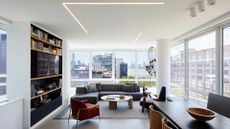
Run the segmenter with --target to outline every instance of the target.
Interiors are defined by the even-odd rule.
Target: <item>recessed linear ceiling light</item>
[[[119,3],[115,2],[103,3],[77,3],[73,2],[75,3],[64,3],[62,4],[69,5],[161,5],[166,3],[162,2],[136,2],[138,3],[133,2],[129,2],[127,3],[123,2]]]
[[[138,39],[142,36],[142,33],[139,33],[136,38],[132,43],[133,44],[135,44]]]
[[[64,7],[70,14],[74,19],[80,26],[85,32],[85,33],[89,33],[88,32],[86,29],[77,18],[71,11],[67,6],[68,5],[162,5],[166,3],[163,2],[145,2],[147,3],[143,2],[137,2],[139,3],[130,2],[126,3],[128,2],[121,3],[123,2],[119,3],[113,2],[109,3],[111,2],[107,3],[79,3],[73,2],[69,3],[66,2],[62,3]]]

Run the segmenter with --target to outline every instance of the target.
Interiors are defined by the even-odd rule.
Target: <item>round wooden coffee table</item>
[[[132,96],[122,95],[104,95],[106,96],[102,96],[101,99],[105,101],[108,101],[109,103],[109,109],[117,109],[117,102],[126,101],[128,102],[129,109],[132,109],[133,107],[133,97]]]

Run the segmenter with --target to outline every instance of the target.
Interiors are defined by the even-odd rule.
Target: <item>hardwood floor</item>
[[[102,120],[96,119],[91,119],[89,120],[88,120],[80,122],[77,129],[149,129],[149,119],[100,119]],[[75,129],[76,127],[76,121],[74,120],[70,120],[69,125],[67,120],[51,120],[48,124],[38,129]]]

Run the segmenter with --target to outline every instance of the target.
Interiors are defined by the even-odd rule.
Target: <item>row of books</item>
[[[48,45],[44,45],[43,43],[38,41],[32,40],[31,43],[31,47],[32,49],[41,50],[42,51],[51,53],[61,55],[62,53],[61,49],[53,47]]]
[[[32,27],[32,35],[42,40],[49,42],[49,43],[54,45],[59,46],[61,47],[62,45],[62,41],[61,40],[54,37],[55,36],[50,35],[47,33],[35,27]]]
[[[50,75],[59,74],[59,56],[49,55],[51,54],[41,53],[39,52],[37,56],[37,76],[46,76]]]

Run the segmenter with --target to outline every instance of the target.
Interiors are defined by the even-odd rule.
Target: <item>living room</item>
[[[0,11],[0,123],[2,129],[71,129],[75,128],[86,129],[115,129],[119,128],[146,129],[227,129],[230,125],[230,114],[228,110],[230,103],[230,67],[229,63],[230,23],[230,0],[176,0],[172,1],[160,0],[129,0],[125,1],[119,0],[97,0],[93,1],[77,0],[40,1],[30,0],[0,0]]]

